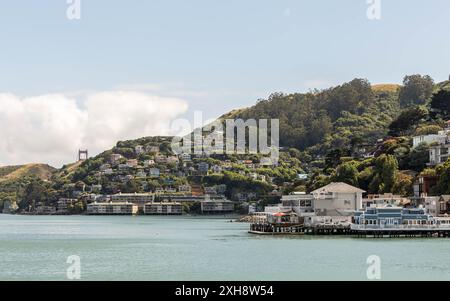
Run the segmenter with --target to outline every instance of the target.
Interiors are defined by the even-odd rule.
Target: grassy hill
[[[48,165],[44,164],[27,164],[25,165],[0,167],[0,182],[9,182],[17,180],[21,178],[34,176],[42,180],[50,180],[52,176],[56,169]]]
[[[376,85],[372,85],[372,90],[376,92],[388,92],[393,93],[398,92],[398,91],[401,87],[400,85],[396,84],[374,84]]]

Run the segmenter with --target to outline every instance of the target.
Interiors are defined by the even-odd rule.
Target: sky
[[[48,163],[57,167],[75,160],[79,148],[88,148],[92,155],[112,147],[117,141],[152,135],[175,134],[171,126],[173,120],[181,118],[192,119],[195,111],[201,111],[205,119],[215,118],[233,109],[251,106],[260,98],[266,98],[273,92],[302,92],[334,86],[355,78],[366,78],[373,83],[400,83],[406,74],[429,74],[437,81],[447,80],[450,74],[450,40],[447,35],[450,22],[450,2],[445,0],[226,0],[153,0],[149,1],[87,0],[0,0],[0,165],[20,164],[34,162]],[[67,13],[73,1],[81,3],[80,19],[69,19]],[[369,18],[368,13],[379,1],[381,10],[375,10],[378,19]]]

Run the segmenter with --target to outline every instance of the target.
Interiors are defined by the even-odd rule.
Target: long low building
[[[111,195],[111,201],[114,203],[131,203],[136,205],[140,208],[143,209],[145,205],[146,204],[154,201],[155,195],[150,193],[118,193],[120,194]]]
[[[134,204],[126,202],[120,203],[119,202],[115,203],[111,202],[107,203],[99,203],[95,202],[87,205],[87,214],[92,215],[133,215],[138,213],[138,206]]]
[[[218,199],[216,200],[212,199],[210,200],[205,200],[201,202],[201,209],[202,213],[209,214],[232,213],[235,209],[235,207],[233,202],[225,199]]]
[[[183,207],[180,203],[170,202],[162,202],[160,203],[149,203],[145,204],[144,209],[144,214],[149,215],[182,215],[183,211]]]

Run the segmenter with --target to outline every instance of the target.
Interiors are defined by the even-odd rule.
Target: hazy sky
[[[381,0],[381,20],[368,20],[366,0],[156,0],[147,1],[81,0],[81,20],[67,20],[67,0],[0,0],[0,136],[0,165],[38,161],[57,165],[75,159],[77,148],[86,147],[95,153],[114,144],[115,140],[167,133],[167,123],[178,117],[192,117],[193,111],[203,110],[205,117],[212,118],[234,108],[247,106],[275,91],[298,92],[335,85],[359,77],[367,78],[373,83],[399,83],[405,74],[421,73],[430,75],[437,81],[447,79],[450,73],[450,2],[446,0]]]

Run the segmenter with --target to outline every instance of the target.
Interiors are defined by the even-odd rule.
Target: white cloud
[[[187,102],[181,99],[155,96],[140,92],[126,91],[111,91],[89,94],[83,99],[72,98],[62,94],[58,94],[21,98],[12,94],[0,94],[0,165],[20,164],[34,162],[47,163],[56,166],[72,162],[76,159],[78,148],[88,148],[91,154],[96,154],[113,146],[117,141],[155,135],[170,135],[170,122],[188,110]]]

